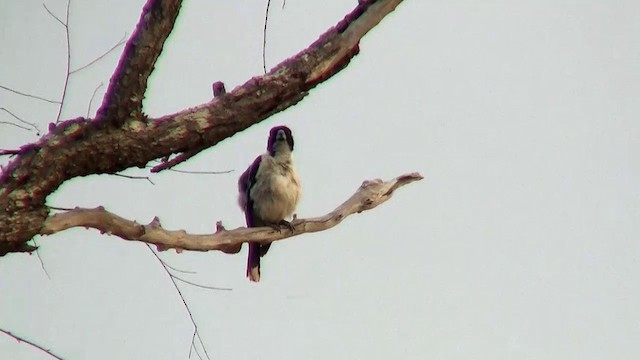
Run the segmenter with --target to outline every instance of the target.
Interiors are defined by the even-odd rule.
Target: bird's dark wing
[[[251,189],[256,184],[256,176],[263,156],[258,156],[239,178],[238,185],[241,200],[240,204],[245,214],[246,223],[249,228],[257,225],[258,219],[255,219],[253,209],[253,201],[250,196]]]

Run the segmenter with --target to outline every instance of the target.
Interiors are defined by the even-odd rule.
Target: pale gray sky
[[[219,219],[230,229],[244,224],[236,202],[236,178],[264,147],[269,127],[280,123],[291,127],[296,138],[296,160],[305,191],[297,213],[302,217],[322,215],[344,201],[364,179],[391,177],[418,170],[427,178],[400,190],[391,201],[372,211],[349,218],[335,229],[278,242],[263,262],[263,280],[256,286],[245,279],[246,250],[235,256],[213,253],[161,254],[172,265],[198,273],[184,276],[199,283],[233,288],[229,293],[182,286],[210,355],[217,359],[582,359],[632,359],[640,357],[640,164],[640,29],[638,1],[406,1],[361,43],[361,52],[343,72],[313,90],[303,102],[197,156],[180,168],[195,170],[236,170],[228,175],[204,176],[163,173],[151,177],[157,185],[111,176],[93,176],[69,181],[47,200],[50,205],[65,207],[102,205],[120,215],[146,223],[157,214],[166,228],[208,233]],[[0,258],[0,326],[46,346],[69,359],[186,359],[191,339],[191,323],[169,280],[145,246],[78,229],[38,239],[51,280],[47,279],[35,255],[11,255]],[[159,116],[209,101],[213,81],[223,80],[229,90],[260,73],[264,1],[187,1],[151,79],[144,105],[150,116]],[[64,32],[37,1],[0,1],[0,84],[51,98],[59,98],[65,69]],[[71,11],[72,69],[86,64],[133,30],[143,1],[73,1]],[[269,21],[267,60],[270,67],[302,49],[355,5],[355,0],[322,2],[300,1],[274,2]],[[72,77],[62,117],[83,116],[94,88],[109,79],[120,53]],[[46,129],[57,108],[0,90],[0,105]],[[47,359],[43,354],[0,335],[1,359]],[[35,134],[4,125],[0,129],[0,148],[13,148],[37,138]],[[51,10],[63,17],[66,1],[47,1]]]

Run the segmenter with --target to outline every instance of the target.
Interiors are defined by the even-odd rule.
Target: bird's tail
[[[261,258],[260,249],[260,243],[254,242],[249,242],[249,247],[247,265],[246,275],[251,281],[255,282],[259,282],[260,278],[260,256]]]

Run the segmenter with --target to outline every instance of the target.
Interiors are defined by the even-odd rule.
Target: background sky
[[[631,359],[640,357],[640,105],[640,1],[423,1],[405,1],[363,40],[359,54],[343,72],[314,89],[303,102],[219,144],[178,167],[187,170],[234,170],[225,175],[196,175],[165,172],[150,176],[155,184],[108,175],[90,176],[69,181],[47,199],[50,206],[102,206],[122,216],[145,223],[158,216],[166,228],[209,234],[220,219],[228,229],[243,226],[243,216],[236,204],[236,178],[265,147],[269,128],[284,123],[292,128],[296,141],[295,159],[305,191],[297,212],[300,217],[319,216],[333,209],[353,193],[363,180],[420,171],[426,178],[399,190],[391,200],[378,208],[350,218],[334,229],[277,242],[263,262],[262,282],[253,285],[245,277],[246,249],[240,254],[164,252],[160,256],[173,266],[198,273],[180,275],[201,284],[233,288],[229,291],[205,290],[182,284],[181,289],[193,313],[210,356],[217,359]],[[49,280],[35,255],[13,254],[0,258],[0,327],[32,340],[69,359],[187,359],[192,331],[191,322],[170,281],[146,246],[80,228],[37,239]],[[152,76],[143,106],[155,118],[211,100],[211,84],[221,79],[229,90],[260,74],[264,1],[216,1],[187,0]],[[40,1],[0,1],[0,85],[54,99],[62,94],[66,58],[63,28],[45,12]],[[283,10],[279,1],[271,3],[266,63],[271,67],[307,46],[355,6],[355,0],[308,1],[288,0]],[[70,15],[71,69],[87,64],[132,31],[144,2],[124,1],[73,1]],[[96,111],[122,48],[71,78],[62,118],[85,116],[93,90],[102,82],[90,114]],[[45,130],[57,113],[57,107],[0,90],[0,105]],[[0,334],[1,359],[48,359],[41,352]],[[13,148],[38,139],[35,133],[0,124],[0,148]],[[66,1],[46,1],[46,5],[63,19]],[[146,175],[145,170],[131,169],[128,175]],[[0,121],[12,120],[2,111]]]

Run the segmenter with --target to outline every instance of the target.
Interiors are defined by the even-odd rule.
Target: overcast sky
[[[198,273],[180,275],[201,284],[232,288],[223,292],[180,285],[212,359],[559,359],[640,359],[640,99],[640,1],[433,1],[407,0],[360,43],[361,52],[344,71],[313,90],[303,102],[227,140],[179,166],[186,170],[234,170],[225,175],[193,175],[168,172],[150,176],[154,183],[106,175],[73,179],[48,198],[48,205],[62,207],[94,207],[100,205],[124,217],[146,223],[157,215],[166,228],[209,234],[220,219],[228,229],[243,226],[244,217],[236,204],[236,178],[265,147],[269,127],[288,124],[296,139],[295,159],[305,191],[297,212],[299,217],[319,216],[338,206],[366,179],[387,179],[416,170],[426,178],[399,190],[392,200],[371,211],[351,217],[332,230],[292,238],[275,244],[263,262],[261,283],[251,283],[245,278],[246,246],[241,254],[162,252],[161,257],[173,266]],[[170,281],[146,246],[81,228],[37,239],[49,280],[35,255],[13,254],[0,258],[0,327],[39,343],[67,359],[187,359],[192,332],[191,322]],[[143,110],[151,116],[162,116],[211,100],[211,83],[221,80],[230,90],[262,72],[261,46],[265,1],[186,1],[149,83]],[[63,27],[48,15],[39,0],[0,1],[0,85],[59,100],[65,74],[66,48]],[[304,1],[271,2],[266,64],[271,67],[307,46],[355,6],[356,0]],[[144,2],[124,1],[73,1],[70,15],[71,69],[87,64],[133,30]],[[102,82],[90,113],[94,113],[120,55],[121,48],[95,65],[72,76],[61,117],[85,116],[94,89]],[[0,90],[0,105],[45,130],[57,113],[57,107]],[[48,359],[41,353],[0,333],[0,359]],[[38,138],[35,133],[0,124],[0,148],[14,148]],[[46,1],[46,5],[63,19],[66,1]],[[125,174],[146,175],[146,171],[134,169]],[[12,120],[2,111],[0,121]]]

